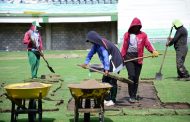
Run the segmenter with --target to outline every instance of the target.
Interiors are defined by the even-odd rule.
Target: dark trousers
[[[185,60],[188,50],[185,46],[184,48],[180,48],[176,49],[176,64],[178,77],[182,78],[186,78],[189,77],[189,74],[187,70],[184,65]]]
[[[106,96],[105,100],[110,101],[108,100],[112,100],[115,104],[116,100],[117,90],[117,80],[113,78],[111,78],[107,76],[103,76],[102,78],[102,82],[106,83],[110,83],[108,84],[112,85],[112,87],[109,94]]]
[[[126,66],[128,73],[128,78],[134,82],[133,84],[128,84],[128,92],[130,97],[132,98],[136,98],[137,90],[138,90],[139,78],[141,72],[142,66],[142,64],[138,64],[137,62],[134,62],[130,61],[132,62],[128,62],[127,61]]]

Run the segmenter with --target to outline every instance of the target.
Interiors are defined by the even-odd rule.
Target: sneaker
[[[136,101],[136,99],[134,98],[129,98],[129,102],[131,103],[135,103]]]
[[[143,97],[139,96],[138,94],[135,98],[135,100],[139,101],[143,99]]]
[[[109,106],[114,106],[115,104],[111,99],[110,102],[109,100],[107,104],[104,105]]]
[[[37,77],[33,77],[30,79],[37,79]]]

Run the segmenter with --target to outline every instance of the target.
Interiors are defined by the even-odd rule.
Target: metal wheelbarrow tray
[[[6,89],[7,93],[8,96],[14,99],[37,99],[39,98],[39,94],[41,93],[41,97],[44,98],[47,94],[51,86],[51,84],[47,84],[35,82],[31,82],[29,83],[17,83],[8,85],[4,87]]]
[[[78,122],[79,115],[79,111],[80,112],[84,113],[84,122],[89,122],[90,120],[90,112],[98,112],[99,114],[99,120],[102,122],[104,122],[104,99],[105,97],[108,93],[112,87],[110,84],[106,83],[100,83],[95,80],[88,80],[86,81],[85,81],[80,84],[72,84],[68,85],[69,88],[72,96],[74,97],[75,101],[74,118],[74,122]],[[94,105],[91,104],[94,103]],[[84,106],[83,104],[84,102]]]
[[[28,113],[28,118],[29,122],[33,122],[36,121],[36,115],[38,112],[39,116],[39,122],[42,122],[42,98],[44,98],[47,94],[51,86],[51,84],[47,84],[35,82],[31,82],[29,83],[17,83],[8,85],[3,88],[5,88],[7,92],[7,96],[11,101],[12,105],[11,112],[11,122],[16,122],[17,120],[18,114]],[[24,100],[29,100],[28,105],[28,107],[26,107],[26,101]],[[37,106],[36,104],[37,102]]]
[[[110,84],[106,83],[98,83],[97,81],[93,80],[88,80],[80,84],[69,84],[68,86],[70,89],[71,93],[73,97],[90,98],[95,98],[103,96],[110,90],[112,86]]]

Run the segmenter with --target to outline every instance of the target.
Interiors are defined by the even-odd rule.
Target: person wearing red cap
[[[153,57],[157,57],[159,54],[149,40],[147,35],[146,33],[141,31],[142,25],[140,19],[136,18],[134,18],[128,30],[124,35],[123,45],[122,46],[121,53],[124,60],[127,60],[135,58],[142,57],[143,57],[144,52],[144,48],[145,48],[151,53]],[[138,99],[137,96],[137,91],[139,82],[139,78],[141,71],[143,60],[142,58],[137,60],[136,60],[125,63],[127,71],[128,71],[128,78],[134,82],[133,84],[128,84],[129,100],[130,103],[134,103]]]
[[[40,60],[40,55],[43,55],[42,50],[43,48],[42,41],[40,33],[39,33],[37,28],[42,26],[40,26],[38,21],[34,21],[31,26],[29,30],[25,33],[23,41],[23,43],[27,45],[28,56],[30,65],[31,67],[31,71],[32,79],[37,78],[37,74],[39,66]],[[38,52],[40,51],[41,53]]]

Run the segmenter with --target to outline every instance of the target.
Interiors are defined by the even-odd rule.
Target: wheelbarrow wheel
[[[28,114],[28,118],[29,122],[35,122],[36,120],[36,112],[29,112]],[[29,101],[29,105],[28,109],[31,110],[37,109],[36,108],[36,100],[32,99],[30,100]]]

